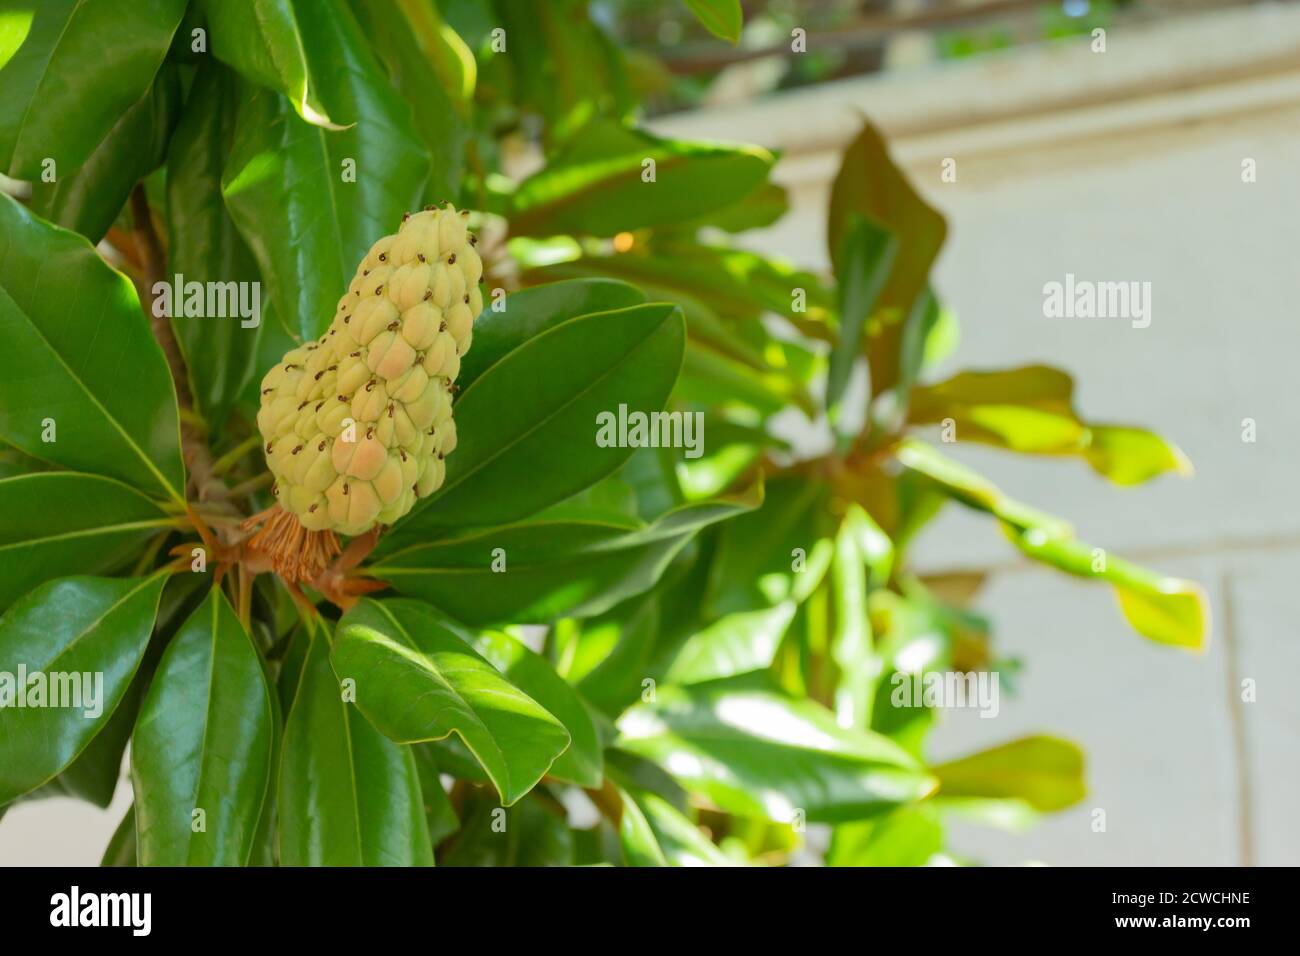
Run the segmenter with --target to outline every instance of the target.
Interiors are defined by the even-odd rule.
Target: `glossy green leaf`
[[[252,857],[271,778],[275,730],[270,692],[259,655],[220,589],[213,589],[168,646],[144,703],[131,744],[132,779],[135,790],[139,863],[146,866],[246,865]]]
[[[737,202],[764,181],[775,160],[771,153],[757,146],[736,146],[665,139],[613,122],[601,121],[584,128],[574,136],[570,145],[541,170],[521,183],[512,198],[511,235],[538,236],[561,234],[612,236],[619,232],[686,221]],[[653,181],[649,181],[649,161],[653,161]]]
[[[326,631],[322,628],[311,637],[292,710],[286,723],[280,772],[278,824],[282,866],[396,866],[433,865],[433,856],[415,760],[410,748],[394,743],[373,728],[345,697],[330,665]]]
[[[1039,812],[1059,811],[1076,803],[1086,795],[1083,752],[1074,743],[1057,738],[1039,735],[1023,738],[956,760],[931,767],[931,771],[940,781],[939,793],[946,797],[970,797],[1020,800]]]
[[[0,335],[6,346],[0,353],[0,438],[28,453],[70,468],[116,477],[143,490],[181,502],[184,479],[180,452],[177,402],[166,363],[129,280],[107,266],[85,238],[43,222],[9,197],[0,195]]]
[[[646,416],[662,410],[677,377],[684,348],[684,328],[680,311],[667,304],[652,304],[572,319],[533,338],[498,362],[461,393],[455,409],[460,444],[447,461],[447,477],[441,489],[396,524],[388,545],[427,538],[432,529],[502,523],[528,516],[587,487],[619,468],[636,448],[600,445],[604,415],[640,412]]]
[[[1076,539],[1068,524],[1006,497],[995,485],[922,443],[908,440],[898,449],[898,458],[904,465],[929,479],[946,494],[966,505],[994,515],[1011,541],[1029,557],[1076,576],[1103,580],[1113,586],[1123,615],[1138,633],[1157,642],[1199,650],[1208,644],[1210,625],[1209,605],[1202,590],[1193,582],[1167,577],[1132,564]]]
[[[17,179],[40,180],[50,159],[59,178],[72,175],[105,139],[125,113],[146,94],[164,58],[186,8],[185,0],[142,0],[126,4],[111,0],[45,0],[38,4],[8,0],[0,6],[0,90],[0,169]]]
[[[743,13],[740,0],[685,0],[686,5],[704,27],[716,36],[729,42],[734,45],[738,43],[743,25]]]
[[[842,241],[839,264],[839,301],[840,323],[838,338],[832,350],[827,379],[826,405],[835,415],[854,366],[861,353],[865,327],[891,274],[898,255],[899,240],[893,233],[866,217],[854,213],[849,219]]]
[[[622,799],[622,816],[620,822],[620,838],[626,862],[632,866],[730,866],[731,862],[693,823],[668,801],[650,790],[627,790],[620,788],[619,793]]]
[[[426,196],[432,202],[457,198],[463,171],[465,147],[469,132],[459,113],[460,89],[444,88],[437,64],[425,51],[424,18],[432,14],[434,21],[427,30],[435,47],[445,48],[444,31],[451,29],[436,20],[436,6],[429,0],[352,0],[351,7],[394,86],[410,106],[416,128],[429,154],[429,178]],[[449,63],[458,64],[461,58],[448,56]]]
[[[685,788],[704,797],[723,811],[792,823],[801,812],[808,821],[841,821],[869,816],[894,806],[919,800],[931,792],[936,784],[907,754],[887,739],[871,732],[838,727],[832,714],[811,701],[792,699],[761,691],[659,688],[655,704],[638,704],[619,719],[618,747],[659,763]]]
[[[309,123],[332,129],[342,128],[329,117],[329,108],[344,106],[336,101],[325,104],[330,73],[340,65],[310,42],[310,32],[316,21],[336,15],[330,9],[296,0],[248,0],[238,3],[229,3],[222,0],[201,0],[211,35],[211,52],[254,82],[283,94],[300,117]],[[360,118],[349,111],[343,122],[354,122]]]
[[[111,718],[133,679],[149,640],[166,575],[158,574],[148,578],[126,579],[72,577],[50,582],[33,591],[0,617],[0,806],[45,783],[73,762]]]
[[[414,127],[409,107],[400,99],[367,46],[365,36],[345,5],[324,5],[297,22],[305,51],[329,66],[317,79],[321,96],[356,123],[343,131],[332,131],[302,121],[279,95],[267,89],[242,88],[231,149],[221,183],[227,206],[260,267],[273,309],[290,331],[306,340],[316,338],[325,330],[363,255],[376,240],[398,230],[403,214],[419,207],[429,170],[428,160]]]
[[[498,527],[386,552],[367,568],[367,573],[389,582],[395,590],[432,603],[456,619],[471,625],[552,620],[563,615],[593,615],[653,586],[675,556],[701,528],[753,509],[761,500],[761,489],[754,489],[739,497],[685,505],[645,527],[629,527],[628,522],[536,521]]]
[[[65,169],[54,183],[37,181],[32,184],[31,209],[45,219],[81,234],[96,242],[102,239],[125,204],[135,184],[163,164],[172,130],[180,113],[181,87],[178,70],[165,64],[145,94],[124,112],[85,160],[76,167]]]
[[[436,755],[431,745],[414,743],[410,748],[415,758],[428,831],[431,844],[435,846],[460,828],[458,816],[441,781]]]
[[[340,681],[354,681],[357,707],[381,732],[399,743],[439,740],[456,733],[491,777],[504,804],[512,804],[534,787],[568,745],[571,738],[559,720],[504,678],[460,637],[446,628],[428,605],[402,599],[379,602],[365,599],[340,620],[331,660]]]
[[[558,674],[547,660],[532,651],[517,639],[501,632],[485,632],[472,641],[474,648],[500,672],[509,682],[523,691],[562,723],[570,736],[570,746],[557,758],[550,770],[551,777],[585,787],[600,787],[604,776],[603,755],[591,714],[575,690]]]
[[[944,423],[958,441],[974,441],[1025,453],[1081,456],[1103,476],[1119,484],[1138,484],[1166,471],[1191,472],[1190,465],[1177,447],[1147,430],[1124,426],[1092,425],[1081,420],[1073,408],[1073,382],[1066,373],[1046,366],[1038,365],[986,372],[963,372],[939,383],[913,390],[908,417],[912,423]]]
[[[234,75],[211,60],[200,65],[186,103],[184,115],[173,137],[167,163],[167,224],[169,265],[172,276],[181,275],[184,282],[221,283],[223,289],[236,290],[227,283],[245,283],[244,289],[257,288],[257,315],[245,319],[232,300],[224,315],[182,315],[173,292],[172,325],[186,360],[192,393],[199,409],[213,429],[221,427],[236,400],[253,378],[259,340],[268,318],[270,302],[262,300],[258,268],[221,199],[221,177],[234,132],[237,91]]]
[[[0,609],[6,606],[38,584],[73,573],[98,573],[113,570],[129,560],[149,537],[157,534],[175,523],[154,502],[127,486],[108,478],[65,472],[43,472],[0,480]]]
[[[719,679],[765,669],[771,665],[781,640],[794,617],[796,606],[794,600],[786,600],[769,609],[729,614],[690,637],[676,656],[665,678],[671,683],[690,684]]]
[[[634,286],[620,281],[596,278],[582,278],[555,282],[523,289],[504,297],[499,312],[490,302],[474,324],[472,348],[463,357],[457,382],[463,389],[467,388],[485,371],[531,339],[571,319],[593,314],[625,309],[645,303],[646,295]]]

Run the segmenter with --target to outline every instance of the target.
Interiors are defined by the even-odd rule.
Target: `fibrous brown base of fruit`
[[[290,584],[312,580],[322,574],[343,550],[334,531],[308,531],[293,513],[283,508],[278,503],[244,520],[241,526],[244,530],[259,529],[243,544],[246,549],[258,552],[266,557],[277,574]]]

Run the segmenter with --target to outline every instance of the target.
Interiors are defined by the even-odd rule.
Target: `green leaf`
[[[728,523],[721,531],[719,552],[710,572],[706,609],[713,617],[770,607],[786,600],[802,601],[817,587],[830,562],[827,490],[823,484],[796,478],[781,478],[770,481],[762,508]]]
[[[169,266],[172,275],[182,275],[185,282],[219,283],[234,292],[226,283],[247,283],[244,288],[259,288],[256,326],[247,328],[231,302],[224,315],[183,315],[174,295],[171,322],[186,360],[192,391],[199,409],[213,429],[219,429],[240,394],[252,380],[259,342],[270,308],[260,297],[260,277],[257,266],[221,199],[221,176],[234,132],[237,91],[233,74],[211,61],[199,65],[182,118],[173,137],[167,163],[167,209]]]
[[[6,606],[38,584],[75,572],[98,573],[113,570],[132,557],[149,537],[174,525],[154,502],[127,486],[107,478],[66,472],[43,472],[0,480],[0,609]]]
[[[680,310],[666,304],[651,304],[572,319],[535,337],[500,360],[461,393],[454,409],[460,442],[447,461],[446,481],[438,492],[421,502],[395,526],[387,544],[426,539],[432,529],[494,524],[521,518],[574,494],[619,468],[636,447],[601,447],[602,415],[620,416],[620,408],[649,415],[662,409],[677,378],[684,348],[684,328]],[[520,382],[529,382],[527,392],[520,392]]]
[[[1137,632],[1154,641],[1202,651],[1208,642],[1210,614],[1205,594],[1192,582],[1164,576],[1132,564],[1074,538],[1069,524],[1008,498],[990,482],[923,443],[907,440],[900,447],[896,455],[903,465],[933,482],[943,493],[972,508],[994,515],[1011,541],[1029,557],[1076,576],[1103,580],[1113,586],[1123,615]]]
[[[396,866],[433,865],[433,856],[415,759],[410,748],[393,743],[373,728],[344,697],[330,664],[328,642],[324,627],[311,637],[293,706],[286,723],[280,774],[278,823],[282,866]]]
[[[831,656],[839,672],[834,693],[834,709],[840,726],[870,726],[874,691],[882,665],[875,648],[868,608],[869,590],[887,583],[889,565],[892,561],[892,546],[888,538],[860,505],[853,503],[848,508],[835,538],[835,551],[831,571],[831,588],[834,622],[831,638]]]
[[[429,835],[431,844],[435,846],[460,828],[459,818],[442,784],[435,753],[431,745],[414,743],[410,748],[415,758]]]
[[[917,424],[950,422],[957,440],[979,442],[1023,453],[1082,456],[1098,473],[1119,484],[1138,484],[1166,471],[1191,472],[1190,464],[1175,446],[1147,430],[1125,426],[1091,425],[1080,419],[1073,407],[1073,383],[1068,374],[1050,367],[1036,365],[982,372],[964,372],[936,384],[913,390],[908,420]]]
[[[1074,743],[1057,738],[1039,735],[1023,738],[956,760],[933,766],[930,771],[940,780],[939,794],[945,797],[997,798],[1021,801],[1040,812],[1055,812],[1077,803],[1086,794],[1083,753]]]
[[[855,214],[849,218],[840,255],[839,288],[840,325],[838,338],[832,350],[827,380],[826,406],[835,416],[838,412],[838,406],[849,381],[853,366],[861,354],[864,329],[890,276],[898,254],[898,240],[894,234],[867,218]]]
[[[761,500],[761,487],[736,498],[695,503],[670,511],[650,526],[629,527],[628,522],[536,521],[473,532],[381,555],[366,571],[389,582],[395,590],[432,603],[456,619],[474,625],[552,620],[563,615],[594,615],[654,586],[674,557],[701,528],[754,508]]]
[[[73,577],[50,582],[30,593],[0,618],[0,700],[0,806],[44,784],[74,761],[108,722],[124,696],[142,660],[152,630],[165,575],[158,574],[148,578],[124,579]]]
[[[168,646],[143,706],[131,744],[132,778],[135,791],[139,861],[143,866],[246,865],[251,859],[270,780],[275,729],[269,689],[261,662],[249,636],[220,590],[214,588]]]
[[[935,784],[910,756],[887,739],[867,731],[839,727],[830,713],[809,700],[796,700],[761,691],[659,687],[655,704],[638,704],[619,719],[616,746],[659,763],[685,788],[706,798],[723,811],[791,823],[802,813],[807,820],[832,822],[863,818],[899,804],[920,800],[932,791]]]
[[[463,171],[465,146],[470,133],[459,112],[465,76],[461,74],[459,87],[446,86],[439,75],[439,64],[424,51],[426,24],[434,49],[446,50],[445,33],[455,34],[444,24],[437,22],[436,6],[427,0],[352,0],[351,7],[394,86],[410,106],[415,126],[428,152],[430,172],[426,196],[433,202],[458,196]],[[468,60],[471,69],[469,80],[471,94],[473,81],[473,55]],[[462,61],[459,57],[447,56],[448,64],[459,65]]]
[[[665,139],[609,121],[597,121],[575,134],[571,143],[552,162],[520,184],[513,197],[510,223],[513,236],[542,236],[560,234],[612,236],[620,232],[687,221],[737,202],[764,181],[775,161],[772,154],[758,146],[736,146]],[[650,174],[647,161],[654,162],[654,180],[646,181]]]
[[[781,640],[793,619],[797,606],[794,601],[788,600],[767,609],[730,614],[711,624],[688,639],[676,656],[665,677],[670,683],[689,684],[719,679],[765,669],[771,665]]]
[[[591,714],[575,690],[556,672],[549,662],[509,635],[498,632],[486,632],[472,639],[472,646],[511,683],[527,694],[561,722],[569,734],[571,742],[569,748],[560,755],[550,769],[550,776],[585,787],[600,787],[604,777],[603,755]]]
[[[111,838],[100,863],[100,867],[137,867],[137,858],[134,804],[128,810]]]
[[[942,851],[943,829],[939,814],[931,801],[917,805],[901,807],[875,820],[842,824],[835,827],[826,862],[831,866],[875,866],[892,867],[925,865]]]
[[[573,836],[566,823],[563,807],[529,798],[507,808],[496,807],[494,800],[480,798],[471,801],[461,830],[443,858],[442,865],[450,867],[486,866],[500,867],[507,866],[530,867],[571,865],[573,853]]]
[[[500,311],[489,305],[474,323],[472,348],[463,357],[457,382],[463,390],[503,358],[535,337],[573,318],[625,309],[646,303],[646,295],[632,285],[619,281],[595,278],[579,278],[526,288],[505,297]]]
[[[229,3],[222,0],[201,0],[211,35],[211,53],[254,82],[284,95],[300,117],[308,123],[335,130],[343,128],[332,121],[325,103],[331,73],[340,69],[340,64],[310,42],[310,32],[319,20],[337,15],[327,7],[303,4],[297,0],[249,0],[239,3]],[[348,110],[348,120],[355,123],[361,116]],[[343,104],[331,99],[329,106],[342,108]]]
[[[743,25],[743,13],[740,0],[685,0],[686,5],[704,27],[716,36],[734,45],[738,43]]]
[[[927,286],[930,269],[946,236],[945,218],[925,202],[890,158],[883,136],[865,120],[862,130],[846,151],[832,188],[828,216],[828,246],[839,282],[847,282],[853,264],[843,257],[853,248],[844,242],[856,217],[862,217],[894,235],[899,247],[888,280],[876,300],[877,308],[888,312],[868,351],[873,396],[893,387],[900,380],[900,355],[905,322]]]
[[[512,804],[534,787],[569,744],[569,734],[554,716],[504,678],[461,638],[444,626],[431,608],[418,602],[400,599],[381,602],[363,600],[341,619],[331,659],[339,680],[354,680],[358,707],[381,732],[399,743],[439,740],[456,733],[486,770],[506,806]]]
[[[107,266],[86,239],[41,221],[8,196],[0,196],[0,336],[6,344],[0,355],[0,438],[28,453],[73,469],[113,476],[153,494],[164,494],[181,504],[184,478],[179,446],[179,419],[175,394],[165,360],[128,279]],[[56,440],[48,441],[51,419]]]
[[[46,0],[39,4],[6,1],[0,8],[0,88],[6,92],[0,103],[0,168],[13,178],[40,180],[46,160],[53,160],[58,177],[73,175],[131,107],[145,96],[166,54],[187,6],[185,0],[141,0],[129,4],[104,0]]]
[[[625,857],[629,866],[729,866],[733,863],[685,816],[667,800],[652,791],[620,788],[618,792],[622,800],[622,816],[620,822],[620,838]]]
[[[324,332],[363,255],[376,240],[399,229],[402,215],[419,206],[429,171],[428,159],[412,123],[410,109],[394,91],[367,46],[365,36],[345,6],[323,4],[299,21],[302,43],[308,54],[329,65],[316,80],[322,97],[357,122],[343,131],[330,131],[299,119],[280,95],[266,89],[243,88],[230,153],[221,183],[227,206],[260,267],[275,312],[294,335],[314,340]],[[354,182],[344,176],[355,163]]]
[[[125,111],[85,161],[74,168],[67,168],[53,184],[37,180],[32,185],[31,208],[40,216],[60,226],[82,234],[95,243],[102,239],[125,204],[135,184],[163,164],[172,130],[180,113],[181,85],[177,70],[165,65],[143,96]]]

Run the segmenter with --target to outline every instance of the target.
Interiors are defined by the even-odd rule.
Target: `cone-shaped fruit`
[[[465,222],[466,214],[447,205],[407,216],[398,232],[375,243],[361,262],[325,336],[291,350],[263,379],[258,420],[279,506],[294,514],[305,530],[360,535],[378,524],[391,524],[440,486],[446,470],[442,459],[455,447],[456,435],[451,415],[451,390],[462,357],[471,344],[473,322],[482,309],[481,264]]]

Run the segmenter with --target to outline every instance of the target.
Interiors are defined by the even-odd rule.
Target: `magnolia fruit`
[[[398,233],[379,239],[364,257],[324,336],[290,350],[263,378],[258,424],[278,506],[293,515],[304,531],[360,535],[378,525],[393,523],[443,484],[446,458],[456,447],[457,437],[452,412],[452,390],[463,356],[471,346],[473,322],[482,309],[482,264],[466,226],[467,214],[447,205],[405,216]]]

